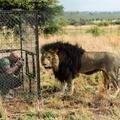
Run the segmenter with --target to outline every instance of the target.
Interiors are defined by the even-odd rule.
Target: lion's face
[[[50,51],[52,50],[48,51],[42,51],[41,62],[45,69],[54,69],[54,71],[57,71],[58,70],[59,62],[59,58],[55,51]]]
[[[51,69],[52,67],[52,61],[53,57],[51,53],[47,52],[43,52],[45,53],[42,53],[41,60],[42,65],[47,69]]]

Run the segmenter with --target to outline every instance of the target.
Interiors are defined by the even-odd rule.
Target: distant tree
[[[96,18],[96,21],[99,21],[99,18]]]
[[[118,20],[113,23],[113,24],[120,25],[120,20]]]
[[[71,18],[68,20],[69,24],[69,25],[73,25],[78,24],[78,21],[74,19]]]
[[[109,26],[110,24],[110,22],[106,21],[102,21],[104,22],[100,22],[96,25],[101,26]]]
[[[86,20],[81,18],[80,19],[80,25],[86,25]]]
[[[104,33],[104,30],[101,30],[98,26],[94,26],[94,27],[89,28],[91,29],[86,30],[86,33],[91,33],[94,37],[95,35],[95,37],[100,35]]]

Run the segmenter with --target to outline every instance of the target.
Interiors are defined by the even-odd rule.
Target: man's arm
[[[24,63],[22,60],[18,60],[15,66],[11,68],[10,68],[5,72],[8,74],[13,74],[18,75],[20,71],[21,68],[23,67]]]
[[[8,74],[14,74],[19,68],[19,66],[15,65],[14,67],[10,68],[5,72]]]

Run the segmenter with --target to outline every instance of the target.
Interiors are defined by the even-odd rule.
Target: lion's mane
[[[70,78],[74,79],[77,75],[81,67],[81,61],[80,63],[82,56],[82,54],[86,51],[80,47],[76,44],[76,45],[69,44],[68,42],[64,43],[59,41],[60,42],[56,42],[48,44],[43,45],[41,49],[45,50],[47,52],[48,50],[48,53],[51,49],[53,51],[57,51],[56,53],[59,57],[59,66],[58,71],[56,71],[53,69],[54,74],[56,78],[57,78],[62,82],[64,82],[64,80],[68,80],[69,78],[72,79]]]

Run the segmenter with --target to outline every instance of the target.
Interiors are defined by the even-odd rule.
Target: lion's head
[[[44,68],[49,69],[54,69],[54,71],[58,71],[59,65],[59,58],[56,52],[57,51],[50,50],[52,49],[45,51],[43,48],[41,51],[42,55],[41,58],[41,62],[44,67]]]

